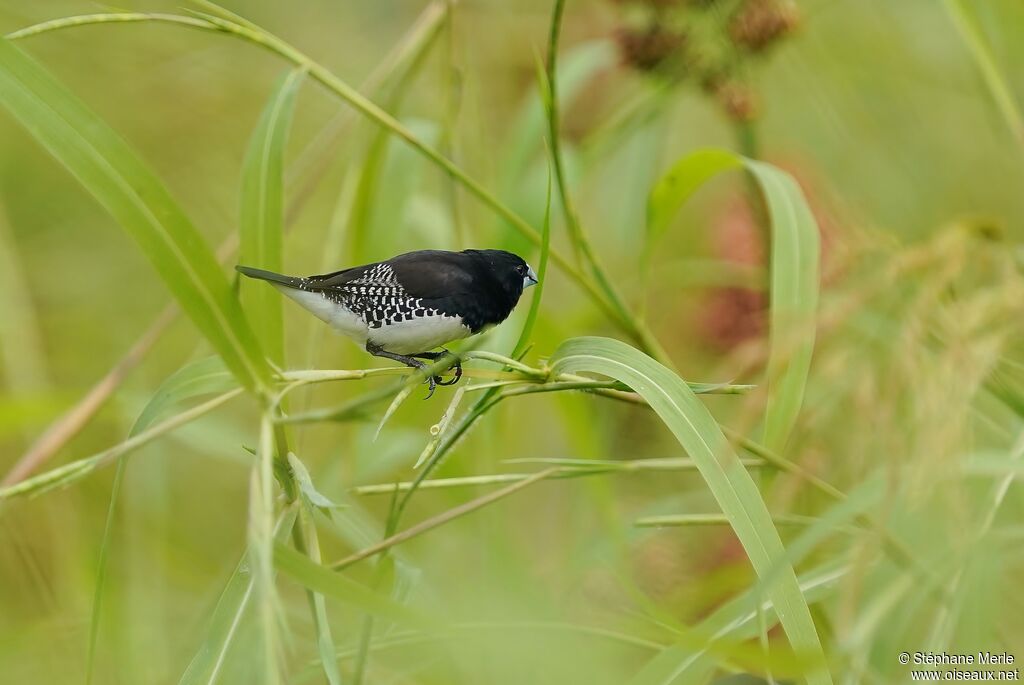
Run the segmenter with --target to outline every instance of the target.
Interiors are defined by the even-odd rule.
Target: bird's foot
[[[463,373],[461,362],[459,358],[443,347],[440,355],[446,355],[455,359],[454,364],[448,369],[454,372],[454,376],[451,380],[443,381],[439,378],[436,379],[439,385],[449,386],[457,384],[462,377]]]
[[[435,361],[445,356],[451,357],[455,360],[450,370],[454,372],[454,377],[446,381],[440,376],[433,376],[432,379],[436,385],[449,386],[457,384],[463,375],[461,360],[455,355],[445,348],[441,348],[441,352],[426,352],[409,355],[412,357],[417,357],[433,361]]]
[[[408,355],[401,355],[384,350],[381,346],[367,341],[365,348],[371,355],[387,358],[402,363],[411,368],[419,370],[425,369],[429,366],[416,358],[435,361],[445,356],[451,357],[455,360],[450,368],[454,371],[454,378],[446,382],[441,375],[428,375],[423,382],[428,384],[429,390],[426,399],[431,399],[438,385],[449,386],[457,384],[463,374],[461,363],[457,356],[444,348],[439,352],[425,352]]]
[[[429,400],[433,395],[438,385],[445,385],[445,383],[439,382],[441,377],[430,375],[424,380],[428,385],[428,395],[423,399]],[[423,365],[424,368],[427,365]]]
[[[422,370],[428,368],[426,364],[414,358],[414,357],[423,355],[401,355],[387,351],[380,346],[368,341],[365,347],[366,351],[375,356],[391,359],[417,370]],[[424,399],[430,399],[434,393],[438,384],[440,377],[432,375],[428,375],[424,381],[429,387],[428,396]]]

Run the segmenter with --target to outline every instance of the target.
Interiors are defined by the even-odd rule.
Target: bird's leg
[[[434,377],[438,385],[450,386],[458,383],[462,376],[462,371],[461,360],[445,348],[441,348],[441,352],[423,352],[413,354],[409,356],[435,361],[444,356],[450,356],[456,359],[450,370],[454,371],[454,378],[449,381],[444,381],[439,377]]]
[[[390,352],[371,342],[367,341],[365,347],[366,351],[372,355],[393,360],[415,369],[424,369],[427,365],[410,356],[402,355]],[[430,374],[424,381],[428,383],[429,389],[426,399],[430,399],[436,389],[438,378]]]

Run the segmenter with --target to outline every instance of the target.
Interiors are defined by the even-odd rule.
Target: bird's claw
[[[451,380],[443,381],[439,376],[435,378],[438,385],[449,386],[457,384],[461,378],[463,373],[462,368],[461,361],[457,359],[450,369],[454,372],[454,376]]]
[[[429,400],[434,393],[438,384],[437,379],[440,377],[434,376],[428,376],[424,382],[428,383],[429,390],[427,396],[423,399]]]
[[[449,380],[445,381],[441,375],[432,375],[427,377],[424,382],[428,384],[429,389],[428,394],[425,399],[430,399],[436,390],[437,386],[451,386],[457,384],[463,375],[461,360],[455,357],[455,362],[450,368],[454,373],[454,377]],[[450,356],[454,357],[449,351],[442,348],[444,353]]]

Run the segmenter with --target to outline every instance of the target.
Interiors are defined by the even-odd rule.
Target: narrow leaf
[[[147,429],[170,408],[187,399],[203,395],[226,392],[237,387],[237,382],[225,366],[221,357],[208,357],[188,364],[165,380],[143,410],[130,431],[129,439],[134,438]],[[87,683],[92,682],[106,574],[115,518],[127,461],[126,454],[119,457],[111,493],[97,569],[96,585],[94,590],[87,658]]]
[[[1008,127],[1019,143],[1024,144],[1024,118],[1005,73],[1000,67],[988,43],[970,9],[970,4],[959,0],[945,0],[945,7],[959,35],[969,50],[991,96]]]
[[[691,631],[694,639],[703,643],[703,648],[676,644],[666,648],[651,660],[630,680],[628,685],[682,685],[686,683],[705,683],[717,664],[712,651],[715,642],[726,638],[737,641],[753,638],[758,632],[757,615],[767,613],[772,607],[766,602],[756,606],[755,591],[751,590],[719,608]],[[834,589],[838,581],[849,571],[849,567],[831,563],[801,575],[798,585],[807,601],[813,603],[826,598]]]
[[[335,599],[366,613],[391,619],[404,624],[425,628],[437,628],[436,623],[412,609],[372,590],[320,564],[315,563],[297,551],[282,544],[276,544],[274,551],[274,557],[277,569],[305,587],[323,595]]]
[[[652,243],[666,232],[679,209],[694,193],[708,181],[723,171],[740,167],[743,163],[741,157],[727,150],[708,149],[692,153],[678,162],[665,173],[652,188],[648,197],[647,222],[648,240]]]
[[[511,356],[517,359],[521,359],[528,347],[539,312],[540,305],[545,287],[550,248],[550,221],[552,190],[552,174],[549,164],[544,214],[542,227],[539,262],[537,273],[538,280],[528,313],[517,343]]]
[[[283,232],[284,216],[283,183],[284,153],[297,95],[305,70],[296,68],[283,77],[264,110],[251,137],[243,166],[240,220],[240,260],[243,264],[279,272],[283,269]],[[243,291],[255,333],[274,362],[281,365],[284,359],[282,297],[264,283],[244,282]]]
[[[224,588],[214,609],[204,638],[180,680],[178,685],[204,685],[215,682],[225,661],[227,653],[237,634],[253,593],[253,577],[249,567],[250,554],[248,549],[241,557]],[[292,531],[298,509],[292,507],[283,514],[276,525],[275,539],[280,542]]]
[[[189,363],[167,378],[160,386],[138,417],[130,432],[129,437],[134,437],[148,428],[167,411],[185,400],[204,395],[224,393],[238,386],[220,357],[210,357]]]
[[[263,387],[270,379],[270,370],[221,269],[208,245],[149,167],[143,163],[129,145],[39,64],[5,39],[0,39],[0,102],[57,160],[61,162],[134,238],[184,310],[246,388]]]
[[[794,650],[813,661],[814,667],[808,675],[810,685],[831,683],[821,645],[808,608],[771,517],[758,489],[712,416],[682,379],[650,357],[624,343],[606,338],[586,337],[569,340],[560,346],[552,358],[552,373],[590,372],[602,374],[626,383],[642,396],[672,432],[694,462],[743,546],[757,575],[762,578],[775,571],[778,576],[763,589],[771,601]]]
[[[225,393],[194,407],[184,411],[114,446],[94,455],[74,461],[0,489],[0,502],[13,497],[37,495],[55,488],[66,486],[148,443],[152,440],[217,408],[238,395],[240,390]]]
[[[316,631],[317,646],[323,671],[329,685],[341,685],[342,681],[337,663],[337,659],[324,596],[319,593],[307,589]],[[300,520],[307,553],[313,563],[320,564],[322,559],[316,527],[313,519],[315,511],[307,501],[300,512]],[[295,456],[289,452],[289,461]],[[301,462],[296,458],[293,460],[301,466]]]
[[[294,453],[288,452],[288,462],[291,467],[296,482],[302,494],[312,505],[328,509],[338,508],[342,506],[332,501],[317,490],[314,485],[308,470],[299,458]]]
[[[281,612],[280,601],[276,590],[273,548],[274,494],[273,467],[275,444],[273,434],[273,418],[268,410],[261,416],[259,445],[250,478],[248,535],[249,545],[249,559],[252,571],[254,592],[257,601],[263,658],[262,670],[267,684],[281,683],[281,669],[279,656],[280,642],[278,627],[278,617]]]
[[[672,218],[685,201],[708,180],[724,170],[745,167],[758,182],[766,197],[772,233],[770,263],[770,325],[771,347],[768,365],[768,401],[764,422],[764,444],[769,450],[782,451],[796,422],[802,402],[815,339],[814,325],[819,293],[819,234],[817,225],[798,185],[788,174],[769,164],[746,159],[729,151],[712,149],[699,151],[685,157],[672,166],[652,188],[648,202],[648,225],[649,245],[667,230]]]
[[[37,392],[47,389],[50,385],[48,366],[39,322],[29,283],[24,272],[25,266],[9,225],[4,207],[0,204],[0,311],[4,312],[0,319],[0,362],[6,383],[5,387],[13,394]]]
[[[770,450],[782,452],[796,422],[802,403],[815,342],[815,322],[819,290],[820,237],[817,225],[797,183],[791,176],[767,163],[747,161],[746,166],[759,182],[766,198],[772,227],[770,278],[770,315],[771,349],[768,364],[768,401],[765,413],[763,444]]]

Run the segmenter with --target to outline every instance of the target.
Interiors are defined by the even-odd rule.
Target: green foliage
[[[269,381],[269,369],[238,304],[209,247],[154,174],[113,130],[37,63],[7,41],[0,38],[0,102],[51,154],[59,160],[136,240],[179,303],[246,388],[260,388]]]
[[[194,11],[100,13],[48,20],[8,34],[45,58],[47,70],[5,40],[0,48],[0,135],[1,305],[0,454],[24,453],[0,490],[0,658],[6,679],[22,682],[342,683],[675,685],[720,682],[744,672],[772,681],[888,683],[907,679],[899,651],[1012,651],[1024,629],[1013,602],[1024,438],[1020,152],[993,121],[1020,129],[1014,74],[1024,11],[1011,3],[924,9],[873,0],[803,13],[799,33],[789,0],[592,5],[552,1],[542,13],[433,0],[416,18],[363,3],[332,3],[316,13],[280,12],[265,0],[244,7],[274,31],[206,0]],[[240,304],[223,270],[236,261],[278,270],[321,272],[419,247],[512,247],[538,268],[541,281],[504,325],[453,348],[465,364],[463,382],[421,402],[422,376],[365,356],[261,284],[242,281]],[[42,16],[45,8],[0,0],[0,21]],[[34,138],[87,189],[84,195],[30,144]],[[784,36],[768,71],[760,49]],[[108,230],[111,215],[137,246]],[[194,325],[169,326],[178,307]],[[742,154],[715,147],[731,136]]]
[[[594,372],[620,380],[638,392],[658,415],[698,466],[701,474],[743,546],[755,570],[762,578],[775,567],[782,568],[776,580],[767,584],[763,592],[769,597],[794,649],[816,662],[814,668],[807,676],[808,683],[830,683],[831,679],[823,666],[825,659],[817,633],[793,570],[784,559],[785,550],[759,491],[711,415],[685,383],[671,371],[640,352],[618,341],[599,338],[578,338],[563,343],[552,357],[552,370],[556,373]]]
[[[156,421],[170,411],[182,405],[185,401],[206,395],[225,393],[237,387],[221,357],[208,357],[187,364],[166,379],[146,405],[132,426],[129,437],[134,437],[151,427]]]
[[[764,443],[770,450],[783,450],[795,424],[802,402],[814,346],[819,283],[819,235],[817,225],[796,182],[786,173],[767,163],[750,160],[722,150],[707,150],[694,153],[675,163],[652,189],[648,202],[648,235],[652,243],[662,235],[680,206],[707,181],[722,171],[743,166],[755,177],[766,198],[772,233],[770,262],[771,332],[771,351],[767,369],[769,381],[769,398],[764,420]]]
[[[242,627],[242,620],[248,609],[254,590],[254,580],[249,563],[248,551],[236,565],[217,601],[211,616],[203,639],[179,681],[179,685],[193,685],[216,682],[224,667],[229,650],[237,638]],[[275,537],[279,540],[287,538],[296,519],[297,511],[294,507],[282,513],[277,525]]]
[[[274,551],[276,567],[283,573],[308,588],[359,610],[375,615],[385,617],[404,624],[426,629],[437,629],[438,623],[430,617],[419,613],[389,598],[382,596],[359,584],[314,562],[290,548],[282,545],[277,545]]]
[[[240,220],[240,260],[243,264],[277,272],[283,272],[284,176],[284,154],[298,90],[304,75],[303,69],[295,69],[283,77],[264,110],[251,137],[243,166]],[[254,331],[273,362],[284,364],[284,340],[282,306],[280,295],[265,284],[251,281],[243,286],[248,294],[246,309],[253,321]]]
[[[757,620],[762,612],[770,612],[771,606],[766,602],[760,605],[757,593],[749,592],[722,606],[679,640],[681,644],[668,647],[653,658],[629,681],[629,685],[679,685],[705,682],[715,669],[715,652],[726,639],[738,645],[740,640],[754,638],[759,630]],[[832,563],[802,574],[797,580],[804,601],[811,603],[822,601],[835,589],[838,583],[850,570],[847,566]]]

